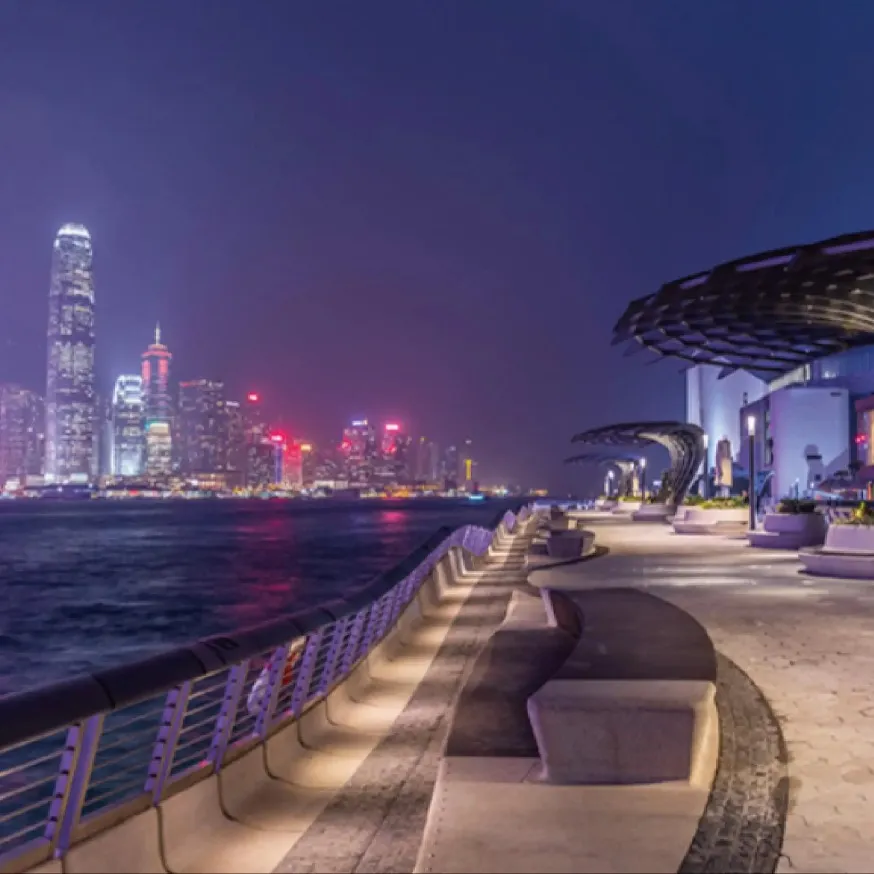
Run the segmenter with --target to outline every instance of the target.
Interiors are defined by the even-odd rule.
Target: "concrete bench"
[[[749,508],[704,509],[694,506],[686,508],[682,516],[679,510],[672,523],[675,533],[680,534],[724,534],[739,533],[747,528],[749,520]]]
[[[545,593],[546,614],[554,624],[552,645],[544,647],[543,629],[536,626],[539,610],[520,596],[507,621],[478,661],[463,691],[438,773],[416,870],[417,874],[446,874],[541,871],[593,874],[605,871],[677,871],[695,835],[710,792],[719,741],[713,694],[717,660],[706,632],[691,617],[666,602],[635,590]],[[518,704],[532,688],[526,709],[531,717],[525,721]],[[519,626],[513,636],[505,625]]]
[[[651,521],[656,522],[665,521],[676,513],[674,506],[663,503],[643,503],[639,509],[632,514],[633,521]]]
[[[676,780],[695,782],[712,777],[716,725],[715,696],[716,660],[712,643],[703,627],[682,610],[655,597],[631,588],[573,593],[569,595],[583,618],[583,632],[576,647],[551,679],[529,700],[528,711],[543,767],[543,778],[556,783],[619,783]]]
[[[446,744],[445,757],[536,758],[538,753],[527,711],[527,699],[553,676],[575,648],[581,627],[574,604],[561,593],[554,593],[549,606],[557,625],[548,627],[542,607],[537,606],[538,619],[529,614],[523,622],[517,611],[527,609],[518,606],[508,614],[508,620],[491,637],[476,661],[457,702]],[[528,595],[528,604],[531,610],[538,601],[535,595]]]

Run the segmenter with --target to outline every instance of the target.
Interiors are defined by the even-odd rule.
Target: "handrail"
[[[392,569],[334,601],[227,634],[210,636],[151,657],[0,698],[0,870],[25,868],[50,858],[62,858],[74,841],[78,827],[137,799],[157,806],[181,778],[194,782],[218,771],[241,750],[262,742],[328,695],[387,636],[436,566],[454,547],[482,557],[502,531],[509,533],[532,513],[529,506],[497,515],[489,528],[469,525],[455,529],[441,528]]]

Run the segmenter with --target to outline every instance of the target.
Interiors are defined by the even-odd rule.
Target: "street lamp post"
[[[700,493],[702,498],[706,500],[708,498],[709,472],[708,445],[708,435],[705,431],[703,435],[704,456],[703,463],[703,468]]]
[[[755,530],[757,523],[755,478],[756,474],[755,469],[755,434],[756,420],[754,415],[748,415],[747,420],[748,446],[749,460],[749,524],[750,530]]]
[[[646,458],[641,457],[639,462],[640,470],[640,479],[641,497],[644,502],[646,499]]]

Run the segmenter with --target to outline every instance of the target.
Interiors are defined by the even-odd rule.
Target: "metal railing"
[[[374,647],[386,637],[440,560],[456,547],[474,556],[485,556],[499,531],[509,533],[532,513],[528,506],[505,512],[488,528],[470,525],[453,530],[442,528],[392,570],[338,600],[231,634],[209,637],[140,661],[0,698],[0,870],[21,870],[46,860],[62,858],[85,826],[89,834],[101,831],[100,819],[106,818],[107,827],[119,820],[119,809],[141,810],[160,803],[183,778],[188,784],[205,779],[300,716],[345,679]]]

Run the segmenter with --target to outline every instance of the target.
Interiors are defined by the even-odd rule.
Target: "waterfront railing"
[[[489,527],[467,525],[454,530],[443,527],[393,569],[337,600],[227,635],[211,636],[140,661],[0,698],[0,870],[26,870],[50,859],[61,859],[72,845],[166,799],[170,791],[204,780],[302,716],[345,680],[389,633],[441,560],[453,557],[467,568],[488,553],[495,539],[509,534],[532,513],[528,506],[501,514]]]

